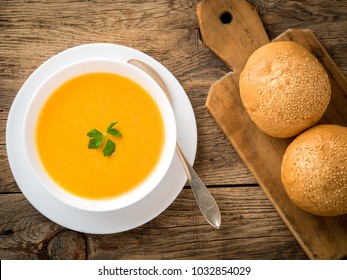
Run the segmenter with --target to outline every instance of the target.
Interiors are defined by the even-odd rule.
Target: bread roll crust
[[[271,136],[282,138],[290,137],[296,135],[316,123],[322,116],[326,109],[330,99],[331,93],[330,82],[327,74],[322,66],[314,56],[306,49],[297,43],[289,41],[275,42],[264,45],[252,54],[240,76],[239,82],[241,99],[245,107],[251,118],[262,131]]]
[[[284,155],[281,168],[281,176],[282,182],[288,195],[293,202],[301,208],[316,215],[325,216],[335,216],[347,213],[347,127],[336,125],[320,125],[309,129],[297,137],[288,147]]]

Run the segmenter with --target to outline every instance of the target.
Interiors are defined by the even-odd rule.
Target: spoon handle
[[[208,190],[197,174],[187,160],[183,154],[180,148],[177,143],[176,148],[176,152],[180,159],[183,167],[186,173],[192,189],[194,195],[200,210],[207,221],[215,228],[219,229],[221,224],[221,217],[220,213],[219,208],[213,197]]]
[[[176,145],[176,152],[181,161],[189,181],[196,200],[201,212],[205,218],[212,226],[216,228],[220,228],[221,222],[221,217],[219,209],[217,204],[205,185],[204,184],[188,162],[177,143]],[[127,62],[142,70],[153,78],[163,90],[163,91],[168,98],[171,104],[171,96],[166,84],[159,74],[150,66],[144,62],[136,59],[131,59]]]

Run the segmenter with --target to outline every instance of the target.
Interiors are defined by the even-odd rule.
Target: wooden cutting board
[[[215,120],[240,156],[257,180],[260,186],[306,253],[310,259],[341,259],[347,257],[347,215],[335,217],[323,217],[315,216],[302,210],[292,203],[285,191],[280,178],[280,168],[283,155],[288,145],[293,139],[280,139],[269,136],[260,131],[251,120],[242,104],[239,94],[238,79],[249,56],[259,47],[270,42],[261,21],[254,7],[244,0],[204,0],[197,5],[197,16],[201,34],[204,42],[220,59],[224,61],[231,71],[212,85],[208,94],[206,105]],[[298,42],[312,52],[322,64],[329,75],[332,88],[332,97],[327,110],[319,123],[329,123],[347,126],[347,81],[311,30],[306,29],[302,30],[289,29],[272,41],[290,40]]]

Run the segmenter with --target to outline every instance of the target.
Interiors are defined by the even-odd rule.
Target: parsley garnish
[[[101,145],[103,141],[103,134],[95,128],[91,130],[91,131],[87,133],[87,136],[91,138],[89,141],[88,146],[89,149],[98,149]]]
[[[117,130],[114,128],[112,127],[114,126],[119,122],[112,122],[107,129],[107,133],[112,135],[114,136],[121,137],[121,133]]]
[[[108,139],[105,146],[103,150],[103,155],[106,156],[110,156],[115,150],[115,143],[111,140]]]
[[[90,139],[88,144],[88,148],[91,149],[98,149],[102,144],[104,140],[105,137],[107,140],[106,144],[103,149],[103,155],[105,156],[109,156],[113,154],[116,148],[116,144],[111,140],[106,137],[106,135],[101,133],[101,132],[94,128],[95,129],[93,129],[87,133],[87,135]],[[106,131],[106,133],[117,137],[121,137],[121,134],[117,129],[113,128],[118,122],[112,122],[109,126]]]

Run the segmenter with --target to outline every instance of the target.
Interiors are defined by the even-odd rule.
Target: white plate
[[[118,210],[98,213],[79,210],[63,204],[47,192],[44,187],[40,185],[31,171],[24,157],[24,145],[22,131],[25,111],[31,97],[38,87],[49,75],[68,64],[87,58],[107,58],[127,61],[132,58],[142,60],[158,71],[167,84],[172,95],[172,99],[176,120],[178,141],[188,160],[192,165],[195,158],[197,143],[197,133],[195,116],[189,100],[183,88],[173,75],[162,65],[157,61],[149,56],[135,49],[113,44],[86,44],[66,50],[54,56],[37,68],[22,86],[13,103],[7,120],[6,135],[7,154],[12,172],[19,187],[25,196],[34,207],[49,219],[67,228],[81,232],[102,234],[119,232],[129,230],[144,224],[156,217],[166,209],[175,199],[182,189],[187,179],[177,155],[175,155],[168,172],[157,188],[145,198],[132,206]]]

